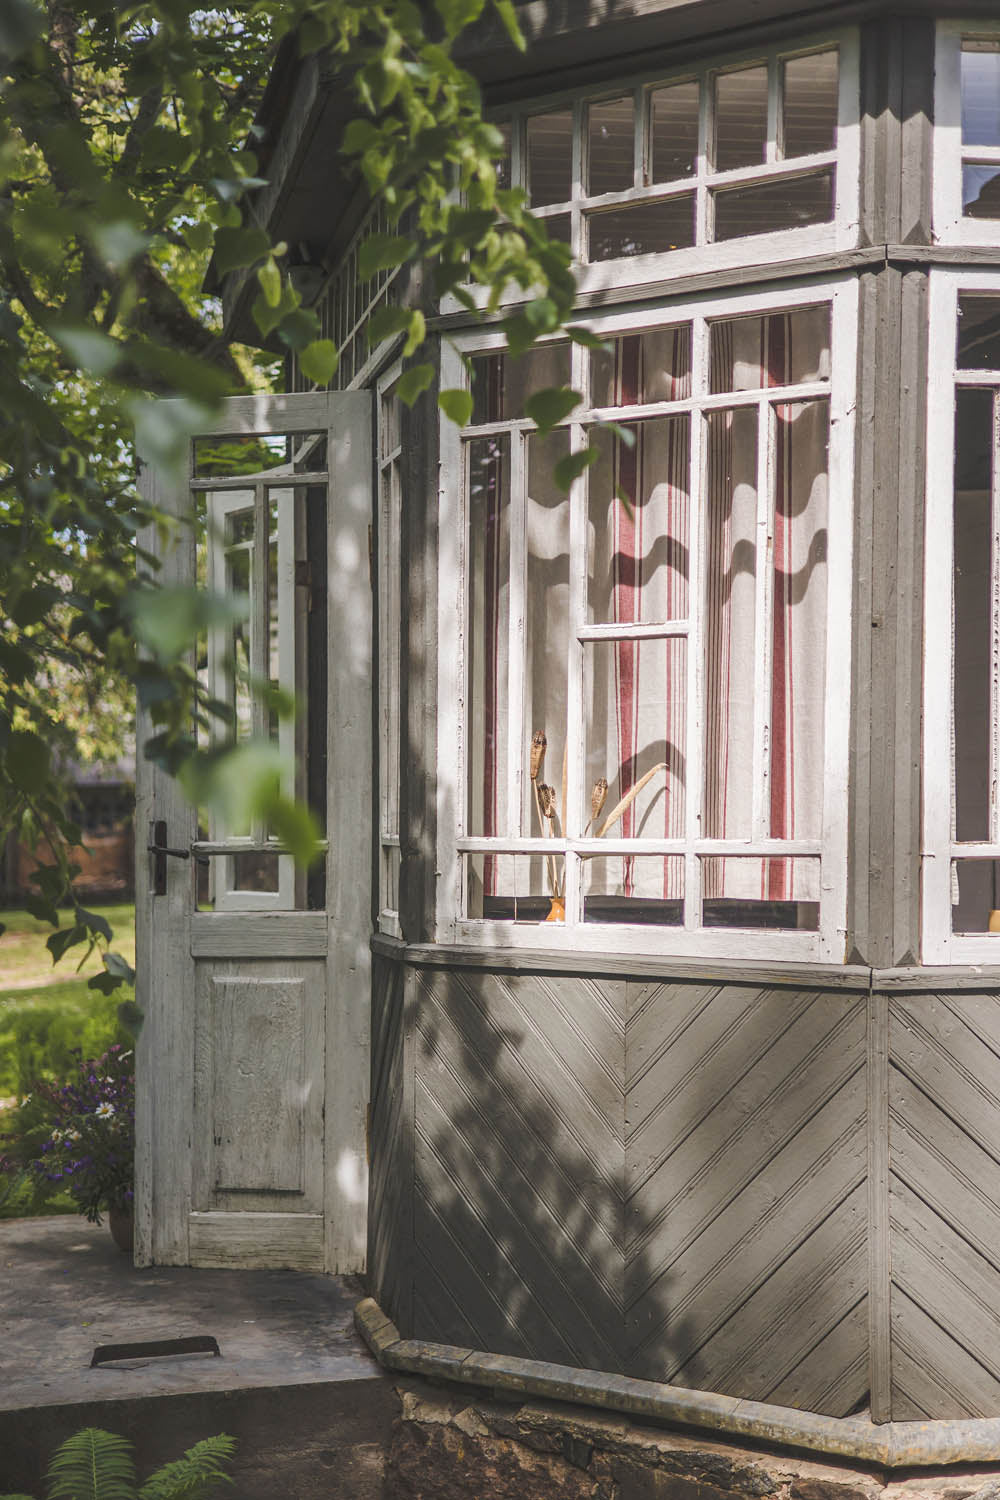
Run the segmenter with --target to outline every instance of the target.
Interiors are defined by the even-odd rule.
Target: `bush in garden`
[[[89,1221],[100,1224],[102,1211],[130,1208],[133,1198],[134,1130],[134,1055],[116,1043],[98,1059],[78,1058],[76,1076],[62,1086],[41,1081],[14,1111],[1,1143],[0,1168],[11,1187],[29,1180],[35,1204],[65,1190]]]

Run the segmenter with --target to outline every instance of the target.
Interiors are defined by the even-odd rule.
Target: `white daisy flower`
[[[82,1138],[81,1132],[75,1129],[66,1132],[66,1138],[72,1142],[79,1142]]]
[[[115,1106],[107,1102],[103,1102],[97,1108],[95,1112],[99,1118],[107,1118],[115,1114]]]
[[[51,1132],[50,1139],[53,1143],[59,1143],[64,1139],[65,1133],[63,1130],[56,1128]]]

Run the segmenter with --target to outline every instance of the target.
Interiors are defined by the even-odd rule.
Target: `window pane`
[[[687,641],[681,638],[635,641],[601,642],[588,644],[585,660],[584,700],[587,710],[584,822],[588,836],[670,838],[684,835],[686,767],[686,681]]]
[[[968,145],[991,146],[1000,145],[1000,52],[996,43],[965,41],[962,46],[961,65],[962,141]]]
[[[581,865],[584,896],[584,921],[590,923],[620,923],[663,926],[682,926],[684,918],[684,862],[681,857],[627,856],[586,857]]]
[[[961,369],[981,369],[1000,370],[1000,298],[960,294],[957,348],[957,366]]]
[[[1000,168],[993,166],[966,165],[962,170],[963,214],[967,217],[990,219],[1000,219]]]
[[[774,445],[773,606],[771,654],[770,757],[770,831],[772,838],[821,838],[823,822],[823,752],[827,605],[828,441],[828,402],[820,400],[774,407]]]
[[[630,189],[634,182],[634,110],[632,97],[628,96],[620,99],[593,104],[588,107],[589,192],[593,195]]]
[[[254,852],[236,855],[233,859],[233,890],[245,892],[277,893],[279,889],[279,855],[261,852]]]
[[[698,147],[699,85],[697,80],[654,90],[650,96],[650,159],[648,180],[653,183],[665,182],[692,175],[695,171]]]
[[[467,918],[534,923],[563,920],[562,892],[564,888],[564,859],[562,855],[499,855],[477,853],[465,855]]]
[[[193,477],[209,477],[215,475],[233,476],[269,471],[290,461],[292,439],[283,433],[257,436],[216,436],[195,438],[193,445]]]
[[[705,927],[714,928],[818,930],[819,922],[820,880],[820,860],[811,858],[713,857],[702,859],[703,919]]]
[[[767,182],[714,193],[715,241],[722,241],[741,236],[792,229],[831,221],[833,217],[833,171],[826,170],[803,177]]]
[[[990,840],[990,772],[993,584],[991,575],[993,391],[960,388],[956,393],[956,425],[953,574],[954,646],[953,687],[954,741],[954,836],[959,840]],[[969,878],[975,886],[975,871]]]
[[[568,212],[543,216],[543,220],[549,239],[570,247],[572,236],[572,219]]]
[[[496,127],[502,135],[504,140],[504,154],[495,162],[497,187],[502,190],[510,188],[511,184],[511,145],[512,131],[510,122],[498,123]]]
[[[526,123],[528,178],[527,185],[532,206],[538,206],[569,201],[571,194],[572,130],[573,112],[566,110],[529,117]]]
[[[952,863],[952,931],[956,933],[1000,933],[1000,862],[992,860],[957,860]]]
[[[473,441],[469,446],[469,506],[468,705],[468,831],[473,835],[495,836],[507,832],[507,730],[510,542],[509,475],[509,437],[503,436]]]
[[[540,389],[568,384],[570,376],[569,343],[560,342],[541,346],[518,358],[513,358],[502,351],[476,356],[472,360],[471,389],[473,397],[472,425],[482,425],[524,416],[524,402]]]
[[[590,555],[588,561],[589,619],[594,622],[643,623],[687,618],[689,610],[689,416],[645,420],[630,426],[636,442],[631,448],[619,438],[594,433],[601,457],[588,472]]]
[[[589,260],[594,263],[621,257],[664,252],[693,246],[695,239],[695,195],[685,193],[659,202],[646,202],[607,212],[590,214],[587,218],[589,237]]]
[[[715,141],[714,164],[717,172],[764,162],[766,153],[768,104],[768,70],[766,66],[757,66],[717,76],[715,80]]]
[[[569,503],[566,493],[554,484],[553,467],[569,450],[569,434],[564,428],[545,437],[532,435],[527,442],[527,494],[525,512],[527,571],[524,610],[524,668],[523,783],[522,831],[530,837],[565,834],[564,780],[566,773],[566,707],[569,636]],[[545,756],[534,784],[530,777],[532,736],[541,729],[547,740]],[[539,783],[550,786],[554,801],[554,818],[546,817],[537,794]]]
[[[710,390],[714,393],[748,390],[830,379],[830,307],[824,303],[812,307],[760,316],[749,316],[712,322],[710,329]]]
[[[687,399],[691,393],[691,326],[684,324],[614,339],[591,353],[590,369],[591,389],[591,404],[597,408]]]
[[[703,827],[705,837],[746,837],[751,831],[753,760],[757,492],[757,410],[743,409],[710,412],[705,420],[708,455],[708,486],[706,500],[705,687]]]
[[[835,49],[800,58],[787,60],[783,66],[783,155],[786,159],[807,154],[832,150],[835,146],[838,114],[838,54]]]

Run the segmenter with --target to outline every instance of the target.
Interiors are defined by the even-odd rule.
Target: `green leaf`
[[[202,630],[234,624],[249,617],[249,599],[244,595],[220,595],[185,586],[162,586],[157,588],[135,588],[125,601],[124,611],[131,620],[137,641],[161,664],[167,665],[180,659],[194,644]]]
[[[128,220],[120,220],[104,224],[95,224],[92,230],[92,238],[98,252],[112,269],[121,270],[146,249],[149,243],[149,237],[141,232]]]
[[[53,963],[58,962],[69,949],[87,940],[88,934],[87,929],[82,923],[78,923],[72,927],[61,929],[50,936],[47,941],[46,946],[52,955]]]
[[[484,8],[485,0],[435,0],[435,7],[443,22],[449,39],[453,39],[467,26],[478,20]]]
[[[257,272],[257,278],[268,306],[272,309],[277,309],[281,302],[282,281],[280,271],[273,257],[269,257],[259,268]]]
[[[45,786],[49,774],[50,756],[49,748],[38,735],[30,731],[15,731],[10,735],[6,752],[6,764],[7,774],[19,790],[31,795],[41,792]]]
[[[278,327],[278,335],[282,342],[297,352],[302,350],[314,341],[320,327],[318,315],[312,310],[299,307],[283,317]]]
[[[88,988],[97,990],[106,995],[110,995],[124,983],[123,979],[104,970],[92,976],[88,981]]]
[[[521,52],[526,51],[526,40],[520,28],[515,11],[513,0],[494,0],[495,7],[513,45]]]
[[[298,359],[300,369],[307,378],[317,385],[323,387],[327,386],[336,371],[338,363],[338,353],[332,340],[323,339],[312,341],[299,352]]]
[[[19,684],[34,675],[36,663],[31,654],[22,648],[0,638],[0,671],[13,686]]]
[[[599,430],[614,435],[628,450],[634,448],[636,441],[636,434],[633,428],[623,426],[617,422],[610,421],[599,424]]]
[[[52,331],[58,343],[75,366],[97,377],[108,375],[118,362],[122,352],[121,346],[113,339],[95,329],[82,325],[73,326],[63,324],[54,326]]]
[[[369,235],[358,251],[358,277],[362,280],[368,280],[380,270],[395,268],[414,256],[416,248],[410,237],[379,232]]]
[[[36,624],[45,618],[54,603],[62,597],[61,591],[53,585],[43,583],[26,590],[10,607],[10,618],[19,626],[24,627]]]
[[[44,897],[31,894],[24,897],[24,906],[26,911],[40,921],[46,922],[55,927],[59,926],[59,913],[54,903]]]
[[[426,336],[426,323],[424,315],[419,309],[414,309],[410,316],[410,328],[402,350],[403,358],[409,358],[423,342]]]
[[[186,242],[195,253],[202,254],[212,248],[215,236],[211,224],[205,221],[184,225],[181,231]]]
[[[607,341],[601,339],[591,331],[578,325],[567,325],[564,331],[574,343],[593,350],[607,350],[612,347]]]
[[[554,466],[553,475],[557,486],[564,491],[568,491],[574,481],[599,458],[598,449],[588,447],[562,457]]]
[[[412,315],[409,309],[399,307],[383,306],[375,311],[368,320],[367,331],[368,344],[373,347],[385,339],[390,338],[410,328]]]
[[[108,972],[132,984],[135,982],[135,970],[130,966],[125,958],[116,952],[107,952],[103,955],[105,967]]]
[[[433,365],[424,363],[416,365],[407,370],[400,378],[395,387],[395,393],[404,404],[411,408],[417,399],[432,383],[435,373]]]
[[[26,0],[4,0],[0,10],[0,56],[12,59],[22,56],[41,33],[45,24],[45,14],[41,7]]]
[[[134,1038],[138,1036],[144,1017],[142,1010],[134,1000],[127,999],[119,1004],[117,1008],[117,1015],[119,1022],[128,1034]]]
[[[131,1442],[98,1428],[85,1428],[65,1440],[56,1450],[47,1473],[49,1500],[134,1500],[135,1480]]]
[[[108,941],[112,939],[113,934],[110,925],[104,917],[97,913],[92,912],[77,906],[75,910],[75,915],[78,922],[85,925],[91,933],[98,933]]]
[[[567,417],[582,402],[582,397],[576,392],[567,387],[553,387],[540,390],[528,398],[525,403],[525,415],[535,422],[539,433],[546,434]]]
[[[221,276],[233,270],[252,265],[271,254],[270,238],[262,229],[254,227],[220,228],[214,235],[214,253],[215,265]],[[207,224],[191,227],[208,230],[208,244],[212,243],[211,229]],[[280,296],[280,274],[274,265],[274,271],[278,275]]]
[[[236,1440],[225,1433],[202,1440],[187,1450],[182,1458],[161,1467],[150,1476],[139,1491],[137,1500],[206,1500],[210,1494],[215,1495],[218,1483],[229,1479],[226,1468],[233,1456],[236,1446]]]
[[[286,279],[282,286],[280,301],[276,307],[271,307],[262,293],[253,302],[252,311],[255,322],[261,334],[265,338],[278,327],[283,318],[290,315],[301,306],[301,297]]]
[[[455,424],[460,427],[466,426],[471,422],[474,404],[472,394],[466,390],[458,388],[451,388],[440,391],[438,398],[438,404],[447,417]]]

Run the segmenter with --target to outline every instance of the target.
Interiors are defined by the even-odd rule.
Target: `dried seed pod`
[[[591,822],[595,824],[603,809],[608,795],[608,783],[605,777],[596,779],[592,790],[591,803]]]
[[[538,790],[541,811],[544,817],[550,821],[554,818],[556,810],[556,796],[554,788],[545,784],[539,784]]]
[[[547,740],[544,730],[539,729],[534,732],[531,742],[529,767],[530,779],[535,782],[541,769],[547,745]]]

